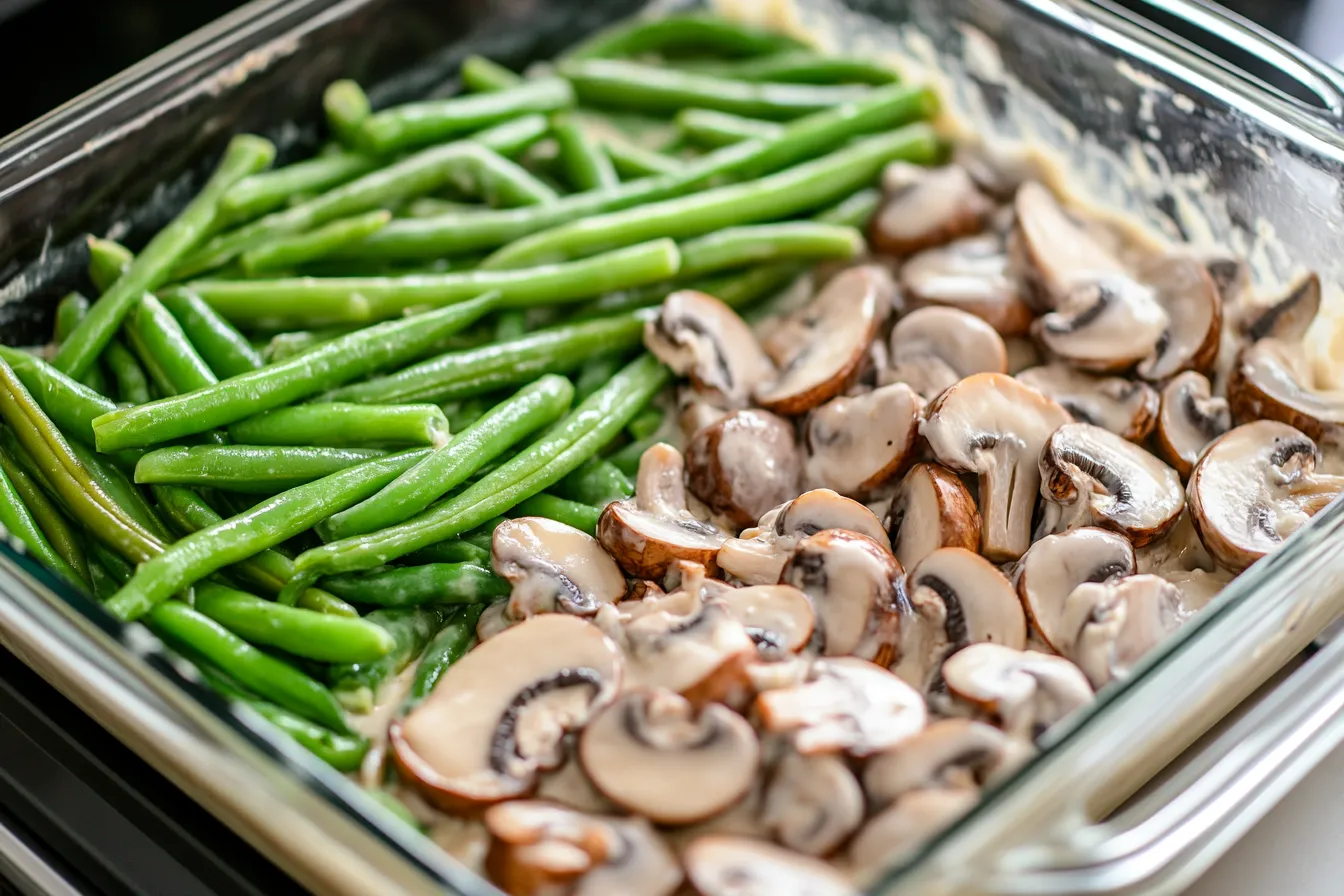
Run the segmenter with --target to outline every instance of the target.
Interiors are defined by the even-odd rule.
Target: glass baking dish
[[[808,33],[827,45],[892,55],[939,83],[960,124],[1001,141],[1030,140],[1056,160],[1070,190],[1170,236],[1228,247],[1251,260],[1259,283],[1273,287],[1303,268],[1319,271],[1331,306],[1339,310],[1344,261],[1337,249],[1344,220],[1344,92],[1334,71],[1220,12],[1181,0],[1152,0],[1155,6],[1271,63],[1292,90],[1271,86],[1107,3],[1072,0],[722,0],[724,11]],[[1114,810],[1316,638],[1344,607],[1344,504],[1336,502],[1272,556],[1242,575],[1202,614],[1085,712],[1050,734],[1042,754],[949,831],[875,885],[876,893],[1160,892],[1190,872],[1194,852],[1207,856],[1229,814],[1264,788],[1235,803],[1239,784],[1292,781],[1291,773],[1338,737],[1342,641],[1331,645],[1169,782],[1116,814]],[[260,0],[185,39],[0,142],[0,332],[14,345],[43,339],[56,299],[84,277],[83,233],[104,233],[137,244],[187,200],[229,134],[242,130],[265,133],[289,156],[316,146],[320,90],[335,77],[352,76],[369,85],[376,105],[453,89],[452,75],[466,52],[481,52],[515,66],[543,57],[640,5],[632,0]],[[0,640],[110,730],[311,889],[325,893],[494,891],[389,815],[354,786],[242,710],[232,711],[146,631],[120,625],[5,544],[0,544]]]

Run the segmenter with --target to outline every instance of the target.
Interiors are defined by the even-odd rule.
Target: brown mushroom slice
[[[894,285],[886,272],[872,264],[849,269],[835,276],[805,308],[788,319],[768,338],[764,347],[780,369],[777,381],[757,388],[755,398],[760,405],[772,411],[789,416],[801,414],[842,393],[859,374],[869,346],[888,313],[894,297]]]
[[[601,544],[627,574],[635,578],[661,580],[675,561],[684,560],[700,563],[713,573],[717,568],[715,557],[728,535],[718,527],[697,518],[687,509],[685,487],[683,480],[684,460],[676,448],[659,442],[647,449],[641,457],[637,476],[635,497],[607,505],[599,519],[597,537]]]
[[[843,752],[856,757],[869,756],[897,745],[924,729],[928,714],[921,694],[885,668],[855,657],[817,659],[809,669],[807,682],[797,686],[766,691],[758,695],[754,704],[764,731],[789,734],[796,751],[806,755]]]
[[[1070,635],[1062,623],[1067,597],[1080,585],[1087,582],[1100,582],[1134,573],[1136,561],[1133,545],[1124,536],[1098,528],[1080,528],[1039,539],[1022,558],[1018,569],[1016,585],[1021,602],[1035,627],[1050,648],[1060,653]]]
[[[1157,445],[1163,458],[1174,467],[1183,479],[1188,478],[1200,454],[1208,444],[1231,428],[1231,413],[1227,400],[1213,396],[1210,382],[1202,373],[1187,371],[1173,378],[1162,390],[1157,430]]]
[[[670,896],[682,882],[683,874],[674,854],[647,820],[636,818],[593,817],[549,802],[518,800],[490,807],[482,818],[492,839],[485,866],[492,881],[511,896],[549,896],[560,891],[577,896],[627,896],[633,892],[650,896]]]
[[[628,691],[591,720],[580,737],[578,756],[591,781],[606,797],[627,810],[662,824],[685,824],[701,821],[726,809],[747,794],[756,775],[760,759],[760,745],[753,727],[741,716],[721,704],[709,704],[697,712],[690,702],[670,691]]]
[[[1125,275],[1117,275],[1076,285],[1058,299],[1055,310],[1044,315],[1033,324],[1033,335],[1049,352],[1078,368],[1102,372],[1125,370],[1155,351],[1169,327],[1169,315],[1157,301],[1152,290]]]
[[[799,651],[808,643],[814,632],[816,620],[812,602],[801,590],[788,585],[775,584],[750,586],[730,590],[715,596],[713,600],[726,608],[731,616],[742,624],[756,645],[760,658],[767,661],[780,659]]]
[[[1086,676],[1076,665],[1061,657],[1030,651],[1020,651],[998,644],[980,643],[971,645],[952,655],[943,663],[943,677],[951,693],[996,718],[1010,736],[1036,738],[1054,724],[1092,699],[1093,692]]]
[[[495,572],[511,583],[512,589],[505,613],[513,621],[548,612],[563,612],[579,616],[592,616],[601,604],[619,601],[625,595],[626,583],[620,569],[595,538],[568,525],[540,517],[520,517],[502,522],[495,528],[492,540],[492,565]]]
[[[824,862],[760,840],[746,837],[707,835],[696,839],[688,845],[683,855],[686,874],[697,896],[859,896],[859,892],[839,870]]]
[[[1264,420],[1238,426],[1213,442],[1202,455],[1190,477],[1189,496],[1192,519],[1206,548],[1227,568],[1237,573],[1280,545],[1290,535],[1344,491],[1344,477],[1315,472],[1321,454],[1313,441],[1300,431],[1280,422]]]
[[[921,396],[929,400],[965,376],[982,372],[1007,373],[1008,357],[1003,338],[986,322],[968,312],[946,307],[926,307],[907,313],[894,325],[890,338],[888,369],[881,373],[882,383],[905,383]]]
[[[875,808],[883,808],[908,792],[926,789],[952,789],[973,790],[991,780],[1007,768],[1014,767],[1030,754],[1030,748],[1011,738],[994,726],[966,718],[948,718],[933,722],[920,733],[892,749],[871,758],[864,769],[863,788]]]
[[[904,255],[980,231],[994,209],[994,203],[983,194],[965,169],[956,164],[935,168],[928,168],[898,161],[888,165],[883,174],[884,201],[869,224],[869,238],[877,251],[895,255]]]
[[[816,408],[807,417],[803,429],[805,452],[804,477],[809,487],[830,489],[850,497],[864,497],[899,473],[912,455],[917,435],[922,400],[907,384],[897,383],[880,387],[861,395],[836,397]]]
[[[848,857],[855,872],[861,875],[871,875],[908,855],[973,807],[980,798],[975,789],[926,789],[913,791],[904,795],[888,808],[871,819],[853,840],[848,851]]]
[[[1241,328],[1244,336],[1252,342],[1268,339],[1276,339],[1291,343],[1300,342],[1319,313],[1322,303],[1322,290],[1319,276],[1312,271],[1290,286],[1282,298],[1254,312],[1244,315]]]
[[[776,372],[773,364],[763,351],[750,327],[727,305],[713,296],[694,290],[677,290],[667,296],[660,307],[658,316],[645,324],[644,343],[650,352],[680,376],[688,376],[698,391],[711,394],[731,408],[744,407],[756,386],[774,380]]]
[[[886,516],[886,525],[894,553],[904,568],[911,568],[937,549],[945,547],[959,547],[974,551],[979,547],[981,536],[981,517],[970,492],[957,476],[945,467],[934,463],[917,463],[907,472],[894,495]]]
[[[863,790],[843,758],[833,755],[806,756],[790,751],[778,763],[766,788],[762,810],[762,824],[781,844],[808,855],[824,856],[834,852],[863,822],[865,806]]]
[[[1057,428],[1043,447],[1039,464],[1042,479],[1041,492],[1047,501],[1043,525],[1050,532],[1085,526],[1098,526],[1124,533],[1137,548],[1152,542],[1167,532],[1176,522],[1185,506],[1185,493],[1178,473],[1142,448],[1105,429],[1085,423],[1070,423]]]
[[[1028,332],[1035,313],[1021,297],[1016,280],[1011,276],[1007,254],[1000,236],[988,234],[962,239],[912,256],[901,267],[899,280],[905,300],[914,308],[937,306],[956,308],[983,319],[1003,337],[1020,336]]]
[[[1066,600],[1060,629],[1072,633],[1062,652],[1082,670],[1094,688],[1099,688],[1111,680],[1125,677],[1136,662],[1159,642],[1179,628],[1188,616],[1182,605],[1181,592],[1176,586],[1156,575],[1135,575],[1100,583],[1081,583]]]
[[[904,569],[888,550],[870,538],[842,530],[824,530],[800,541],[781,573],[780,584],[793,586],[810,598],[815,609],[818,636],[824,656],[855,656],[884,665],[892,659],[900,628],[899,608],[904,597]]]
[[[725,542],[718,555],[719,567],[748,586],[778,583],[783,568],[799,539],[826,529],[844,529],[872,538],[885,546],[887,542],[884,530],[877,518],[867,507],[830,489],[812,489],[763,515],[756,526]]]
[[[767,411],[750,409],[734,412],[699,430],[690,440],[685,455],[690,491],[715,512],[723,514],[739,527],[752,525],[762,514],[797,494],[803,461],[791,423]]]
[[[1072,420],[1060,405],[1005,374],[986,373],[969,376],[942,394],[928,408],[920,430],[937,460],[953,470],[978,473],[982,526],[981,552],[994,561],[1016,559],[1031,543],[1031,528],[1040,482],[1037,461],[1043,444],[1058,427]]]
[[[1306,351],[1298,343],[1266,338],[1246,348],[1239,355],[1227,384],[1228,400],[1234,419],[1244,422],[1264,419],[1275,420],[1297,428],[1313,439],[1320,440],[1326,431],[1344,425],[1344,390],[1316,390]]]
[[[582,728],[593,713],[613,700],[621,683],[622,661],[617,647],[597,628],[584,620],[563,614],[544,614],[527,620],[479,645],[446,670],[431,695],[391,726],[389,739],[399,771],[433,804],[448,811],[460,811],[526,795],[535,787],[538,772],[558,766],[563,759],[562,742],[566,732]]]
[[[1015,224],[1011,249],[1021,263],[1021,274],[1036,287],[1040,304],[1045,308],[1055,308],[1077,285],[1125,274],[1120,261],[1067,214],[1051,192],[1039,183],[1032,181],[1021,185],[1014,198]]]
[[[638,615],[625,619],[618,630],[608,629],[625,653],[625,680],[627,688],[663,689],[680,694],[698,705],[721,699],[737,690],[744,680],[746,665],[757,658],[757,648],[746,628],[736,620],[725,606],[684,592],[675,592],[649,606],[629,608]]]
[[[1077,370],[1063,363],[1052,363],[1023,370],[1015,375],[1016,379],[1052,399],[1063,407],[1078,421],[1102,427],[1132,442],[1141,443],[1152,433],[1157,423],[1160,403],[1159,393],[1147,383],[1115,376],[1100,376]]]
[[[1152,381],[1162,381],[1183,370],[1207,370],[1215,361],[1220,348],[1223,312],[1220,292],[1204,263],[1187,253],[1172,253],[1149,260],[1139,268],[1139,279],[1154,289],[1156,300],[1168,316],[1168,325],[1152,353],[1138,364],[1136,371],[1139,376]]]

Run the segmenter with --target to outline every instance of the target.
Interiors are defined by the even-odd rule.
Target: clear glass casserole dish
[[[796,5],[738,0],[724,9],[814,34],[824,43],[899,55],[936,79],[959,117],[979,135],[1030,140],[1056,159],[1071,191],[1175,237],[1227,246],[1250,259],[1262,284],[1283,282],[1300,269],[1317,270],[1337,310],[1344,265],[1336,250],[1344,169],[1344,93],[1332,71],[1214,12],[1176,0],[1155,4],[1273,61],[1305,100],[1241,75],[1215,58],[1108,7],[1081,0],[807,0]],[[1336,503],[1273,555],[1236,580],[1207,611],[1143,663],[1127,683],[1104,691],[1091,709],[1051,733],[1047,750],[926,850],[886,876],[873,892],[1152,892],[1176,886],[1208,852],[1229,809],[1249,807],[1337,736],[1338,644],[1327,649],[1178,775],[1104,824],[1096,824],[1314,640],[1344,606],[1344,506]],[[452,88],[452,74],[466,52],[480,52],[514,65],[547,55],[638,6],[632,2],[365,0],[260,0],[179,43],[0,142],[0,314],[5,342],[26,344],[45,332],[56,299],[84,276],[83,233],[103,233],[135,243],[184,203],[230,132],[258,130],[293,151],[316,144],[319,92],[332,78],[351,75],[370,85],[375,104]],[[331,893],[493,891],[365,797],[355,786],[270,730],[245,710],[232,711],[142,629],[122,627],[7,545],[0,545],[0,641],[311,889]]]

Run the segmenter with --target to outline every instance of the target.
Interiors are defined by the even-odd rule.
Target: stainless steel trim
[[[79,892],[12,831],[0,823],[0,878],[11,884],[27,896],[80,896]]]

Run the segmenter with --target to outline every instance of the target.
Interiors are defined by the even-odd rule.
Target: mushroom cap
[[[1309,272],[1290,286],[1282,298],[1243,316],[1242,331],[1246,338],[1253,342],[1271,338],[1293,343],[1301,340],[1318,314],[1322,303],[1322,290],[1319,276],[1314,272]]]
[[[1231,413],[1227,400],[1213,396],[1208,378],[1195,371],[1186,371],[1172,378],[1162,390],[1157,429],[1157,445],[1163,458],[1174,467],[1183,479],[1188,478],[1199,455],[1208,444],[1231,428]]]
[[[899,633],[900,623],[899,608],[904,600],[904,570],[892,554],[880,544],[867,537],[843,530],[824,530],[799,541],[781,574],[780,584],[794,586],[810,598],[815,609],[818,632],[825,656],[853,656],[883,664],[890,661]]]
[[[1134,574],[1136,560],[1132,544],[1124,536],[1098,528],[1080,528],[1038,539],[1021,559],[1017,576],[1017,591],[1027,614],[1049,647],[1059,652],[1071,636],[1063,623],[1066,599],[1077,587],[1086,582],[1103,582],[1109,579]]]
[[[1277,339],[1265,339],[1243,349],[1228,381],[1227,394],[1233,416],[1239,421],[1266,419],[1275,420],[1297,428],[1313,439],[1320,439],[1326,430],[1344,425],[1344,390],[1317,390],[1313,384],[1313,377],[1302,345]]]
[[[520,517],[502,522],[495,528],[492,539],[492,568],[513,586],[506,613],[516,621],[539,613],[559,611],[581,616],[593,615],[601,604],[619,601],[625,594],[626,583],[620,569],[595,538],[573,527],[541,517]]]
[[[1158,302],[1152,290],[1125,275],[1115,275],[1100,279],[1078,283],[1058,299],[1055,310],[1044,315],[1033,324],[1033,334],[1048,351],[1079,368],[1103,372],[1124,370],[1155,351],[1169,327],[1169,315]]]
[[[809,413],[803,428],[803,438],[806,452],[805,479],[810,487],[828,488],[850,497],[864,497],[899,473],[913,454],[923,401],[907,384],[896,383],[877,388],[861,395],[835,397]]]
[[[1040,457],[1041,493],[1047,500],[1047,522],[1054,516],[1054,530],[1095,525],[1126,534],[1137,548],[1156,540],[1174,525],[1185,506],[1185,494],[1178,473],[1142,448],[1105,429],[1085,423],[1069,423],[1058,428],[1045,443]]]
[[[980,545],[982,524],[980,514],[969,491],[956,475],[937,463],[919,463],[912,466],[900,483],[889,507],[886,524],[895,556],[906,569],[911,568],[935,550],[944,547],[959,547],[974,551]]]
[[[863,781],[864,790],[875,807],[884,807],[908,792],[925,789],[975,789],[991,778],[1003,767],[1020,759],[1026,753],[1018,743],[994,726],[966,718],[947,718],[932,722],[920,733],[890,750],[870,758],[864,770]]]
[[[562,739],[567,731],[581,729],[593,713],[615,698],[622,676],[621,652],[601,631],[584,620],[561,614],[545,614],[528,619],[477,646],[444,672],[432,694],[391,727],[389,739],[398,768],[430,802],[449,811],[462,811],[527,794],[535,785],[538,771],[555,767],[563,760]]]
[[[1188,615],[1182,606],[1181,592],[1177,587],[1159,576],[1140,574],[1104,582],[1080,584],[1067,598],[1061,628],[1073,633],[1063,654],[1082,670],[1095,689],[1115,678],[1125,677],[1136,662],[1155,645],[1182,625]]]
[[[901,267],[899,279],[903,296],[911,307],[942,306],[956,308],[980,317],[1004,337],[1025,335],[1035,315],[1030,306],[1021,297],[1016,279],[1010,274],[1008,257],[999,235],[987,234],[954,241],[944,246],[924,251],[908,259]]]
[[[986,373],[971,375],[946,391],[930,404],[920,430],[937,460],[953,470],[978,473],[980,480],[980,507],[983,521],[981,552],[993,560],[1016,559],[1031,543],[1031,526],[1039,483],[1038,457],[1046,440],[1059,427],[1072,419],[1060,405],[1005,374]]]
[[[858,896],[858,890],[836,869],[824,862],[760,840],[746,837],[708,835],[696,839],[687,846],[683,858],[687,876],[698,896]]]
[[[1154,289],[1157,302],[1164,310],[1168,318],[1167,328],[1152,353],[1138,364],[1136,372],[1145,379],[1161,381],[1183,370],[1206,370],[1215,362],[1220,346],[1222,323],[1222,302],[1219,290],[1203,261],[1187,253],[1174,253],[1153,258],[1139,269],[1139,278]]]
[[[677,290],[667,296],[660,307],[658,316],[645,324],[644,342],[649,351],[680,376],[688,376],[698,391],[712,394],[730,408],[744,407],[758,384],[774,380],[776,373],[773,364],[763,351],[750,327],[730,308],[717,298],[697,290]]]
[[[754,730],[744,718],[721,704],[710,704],[697,711],[689,701],[669,691],[628,691],[590,721],[579,739],[579,759],[592,782],[610,801],[661,824],[685,824],[700,821],[724,810],[747,794],[759,769],[760,745]]]
[[[788,585],[775,584],[751,586],[729,590],[716,596],[712,599],[726,608],[731,616],[742,624],[756,645],[762,659],[768,660],[777,659],[802,650],[812,637],[816,622],[812,601],[800,590]]]
[[[783,568],[799,539],[825,529],[844,529],[865,535],[884,545],[887,537],[875,515],[865,506],[830,489],[813,489],[763,514],[756,527],[742,531],[740,538],[728,539],[720,550],[717,559],[723,570],[749,586],[778,583]]]
[[[1344,478],[1315,472],[1321,454],[1313,441],[1300,431],[1277,421],[1262,420],[1236,427],[1213,442],[1201,456],[1190,477],[1189,497],[1192,519],[1206,547],[1222,565],[1237,573],[1275,548],[1344,490]]]
[[[748,409],[734,412],[699,430],[691,439],[685,452],[690,491],[713,510],[723,514],[739,526],[749,526],[767,511],[797,494],[803,461],[791,423],[767,411]]]
[[[804,684],[759,693],[754,704],[763,728],[770,733],[790,733],[795,750],[806,755],[844,752],[859,758],[881,752],[909,738],[924,728],[928,714],[921,694],[885,668],[855,657],[814,660]]]
[[[1007,373],[1007,351],[1002,337],[989,324],[972,314],[955,308],[934,306],[915,310],[901,317],[892,330],[889,342],[889,369],[882,374],[883,383],[904,382],[923,398],[930,399],[959,380],[974,373],[989,372]]]
[[[979,800],[979,793],[973,789],[952,788],[916,790],[904,795],[888,808],[870,820],[851,843],[847,854],[857,874],[870,875],[908,855],[973,807]]]
[[[1038,303],[1045,308],[1055,308],[1075,286],[1124,273],[1120,261],[1068,215],[1050,191],[1038,182],[1030,181],[1019,186],[1014,201],[1014,229],[1011,250],[1020,266],[1020,273],[1036,290]]]
[[[865,806],[863,791],[844,759],[834,755],[806,756],[789,750],[776,765],[765,793],[762,815],[763,825],[784,845],[807,855],[824,856],[835,851],[863,822]]]
[[[842,393],[859,374],[869,347],[891,308],[895,290],[891,277],[878,266],[866,265],[848,269],[835,276],[806,307],[781,324],[766,341],[765,350],[779,367],[780,375],[776,381],[757,388],[755,398],[760,405],[777,413],[791,416],[803,413]]]
[[[898,161],[889,164],[883,174],[884,201],[869,224],[869,240],[879,252],[897,255],[904,255],[980,231],[994,209],[994,203],[983,194],[965,169],[954,164],[936,168],[928,168]]]
[[[1074,664],[1063,658],[1033,651],[1022,651],[997,644],[980,643],[970,645],[949,657],[943,664],[943,676],[950,692],[998,718],[1006,732],[1014,736],[1038,736],[1056,722],[1092,699],[1093,693],[1087,678]]]
[[[1159,393],[1145,382],[1114,376],[1100,376],[1077,370],[1065,364],[1057,362],[1025,369],[1014,375],[1018,380],[1057,402],[1078,421],[1100,426],[1136,443],[1141,443],[1154,431],[1159,410]]]

